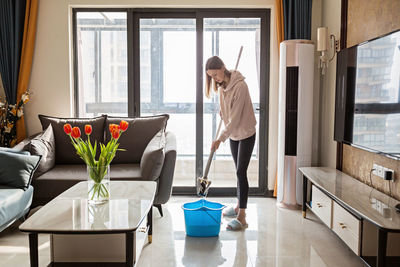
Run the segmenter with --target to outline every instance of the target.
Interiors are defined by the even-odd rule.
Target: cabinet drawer
[[[332,200],[316,187],[312,185],[312,210],[321,220],[323,222],[330,228],[331,228],[332,202]]]
[[[360,239],[361,221],[359,220],[339,205],[334,201],[333,209],[332,230],[358,255],[360,255]]]

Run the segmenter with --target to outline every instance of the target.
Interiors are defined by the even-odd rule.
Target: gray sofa
[[[30,208],[32,202],[33,192],[33,187],[29,186],[27,190],[12,187],[3,185],[0,185],[0,232],[5,229],[18,219],[24,217],[28,212]]]
[[[74,185],[79,182],[87,180],[87,175],[86,166],[81,159],[77,156],[68,136],[63,131],[63,125],[68,122],[73,126],[78,126],[83,134],[84,138],[84,124],[91,124],[94,130],[90,136],[93,144],[95,140],[106,143],[110,138],[110,134],[108,130],[111,123],[117,124],[122,120],[126,120],[129,124],[127,131],[122,134],[119,140],[120,145],[119,148],[126,149],[126,151],[118,151],[110,166],[111,172],[111,180],[153,180],[157,182],[157,189],[154,204],[159,210],[162,217],[162,211],[161,204],[165,204],[169,200],[172,190],[172,185],[176,159],[176,136],[171,132],[166,131],[166,127],[169,116],[164,114],[163,115],[146,117],[132,118],[124,118],[112,117],[104,115],[100,117],[92,118],[88,119],[84,118],[60,118],[38,115],[44,131],[51,125],[53,130],[55,149],[53,153],[55,155],[54,166],[49,170],[34,177],[32,183],[34,190],[32,207],[43,205]],[[163,153],[163,160],[161,163],[159,175],[155,177],[143,177],[143,167],[141,163],[144,152],[148,150],[147,146],[156,134],[161,132],[165,134],[165,139]],[[24,140],[16,146],[17,149],[27,150],[31,141],[35,138],[35,135]],[[157,168],[156,164],[153,169]]]
[[[0,147],[0,232],[2,231],[18,219],[23,218],[29,211],[32,202],[33,194],[33,188],[30,184],[34,173],[38,167],[41,159],[39,156],[33,156],[28,152],[18,150],[4,147]]]

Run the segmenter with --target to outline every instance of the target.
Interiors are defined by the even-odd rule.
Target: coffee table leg
[[[38,267],[38,234],[36,233],[30,233],[29,236],[30,255],[30,259],[31,267]]]
[[[147,224],[149,228],[148,233],[148,239],[149,243],[152,243],[152,229],[153,225],[152,218],[153,208],[152,205],[147,216]]]
[[[126,235],[126,266],[129,267],[133,267],[134,265],[134,243],[133,241],[134,237],[134,233],[132,232],[127,232]]]

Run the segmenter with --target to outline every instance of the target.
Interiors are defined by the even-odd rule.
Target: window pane
[[[153,114],[168,113],[170,117],[168,122],[167,129],[175,134],[177,139],[177,159],[174,176],[174,186],[194,186],[195,177],[196,119],[195,109],[196,95],[196,34],[195,19],[140,19],[140,60],[141,64],[140,77],[141,82],[140,95],[140,107],[142,116]]]
[[[244,77],[248,87],[255,111],[257,121],[259,121],[259,111],[255,110],[259,107],[260,95],[259,60],[260,50],[260,18],[206,18],[204,21],[204,33],[203,37],[204,43],[204,59],[203,66],[209,57],[216,55],[220,57],[224,62],[228,70],[234,70],[236,64],[239,51],[241,46],[243,46],[243,50],[238,68]],[[215,160],[210,170],[209,176],[213,178],[213,186],[230,187],[236,187],[236,172],[230,150],[229,138],[226,142],[221,144],[216,154]],[[212,139],[214,139],[220,118],[219,113],[219,105],[218,94],[214,94],[211,99],[204,98],[204,123],[203,162],[206,164],[210,150]],[[249,184],[254,187],[258,187],[258,134],[256,134],[256,141],[248,171]],[[259,130],[258,122],[255,129]]]
[[[164,66],[168,66],[163,69],[165,78],[164,79],[164,98],[165,102],[194,102],[196,95],[196,89],[194,81],[196,80],[196,67],[195,63],[196,59],[196,47],[188,44],[195,44],[196,40],[196,36],[194,31],[167,31],[163,33],[163,52]]]
[[[127,27],[126,12],[77,12],[77,48],[78,78],[79,116],[92,116],[100,114],[127,115]]]
[[[140,77],[141,75],[140,82],[140,88],[141,103],[145,102],[147,103],[151,102],[151,38],[150,31],[142,30],[140,32]]]

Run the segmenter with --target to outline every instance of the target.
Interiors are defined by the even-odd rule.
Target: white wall
[[[313,123],[312,127],[313,129],[313,133],[312,140],[319,140],[320,136],[320,132],[319,130],[320,126],[319,119],[320,113],[319,109],[320,107],[319,103],[320,93],[320,78],[319,59],[320,53],[318,53],[316,49],[317,43],[317,28],[322,26],[322,4],[323,0],[313,0],[312,12],[311,39],[314,43],[315,47],[314,60],[314,80],[313,103]],[[319,142],[312,142],[312,166],[318,166],[320,157],[319,150]]]
[[[319,165],[322,166],[336,167],[336,143],[333,139],[334,127],[335,94],[336,65],[336,57],[330,62],[325,76],[322,77],[321,96],[321,106],[320,104],[321,119],[320,157]],[[328,27],[330,33],[335,35],[339,40],[340,36],[341,2],[336,0],[324,0],[322,8],[322,25]]]
[[[276,171],[277,132],[278,72],[278,60],[275,15],[275,0],[222,0],[216,5],[214,0],[199,1],[193,0],[158,0],[150,2],[145,0],[57,0],[41,0],[39,4],[36,41],[31,78],[29,88],[34,94],[31,101],[26,106],[25,115],[28,135],[38,132],[41,128],[37,115],[43,114],[68,117],[73,115],[73,86],[71,56],[70,50],[71,22],[71,7],[130,7],[177,8],[271,8],[271,13],[271,63],[270,73],[269,134],[268,141],[269,145],[268,158],[269,156],[268,173],[269,189],[273,189]]]
[[[25,112],[28,136],[41,130],[37,114],[44,114],[69,117],[73,115],[73,94],[71,65],[70,42],[71,30],[70,23],[71,7],[107,7],[112,6],[137,7],[188,8],[192,7],[201,8],[217,8],[221,7],[234,8],[271,8],[271,50],[270,87],[268,153],[268,188],[273,189],[275,181],[276,169],[277,139],[278,79],[278,61],[275,16],[275,0],[230,1],[226,0],[220,1],[218,5],[214,5],[214,1],[204,1],[200,4],[194,0],[187,1],[183,4],[176,0],[163,1],[161,0],[155,1],[150,5],[144,0],[129,1],[125,0],[112,1],[108,0],[41,0],[39,5],[36,44],[31,78],[29,87],[34,93],[32,100],[27,104]],[[328,166],[334,167],[336,160],[336,144],[333,140],[334,106],[336,66],[336,58],[330,63],[326,75],[320,80],[319,71],[317,67],[319,55],[316,51],[315,59],[314,100],[314,122],[313,126],[314,132],[313,140],[320,140],[313,143],[313,165]],[[316,28],[322,25],[330,28],[331,33],[338,37],[340,36],[340,2],[335,0],[313,0],[312,39],[316,44]],[[0,95],[5,93],[0,88]]]

